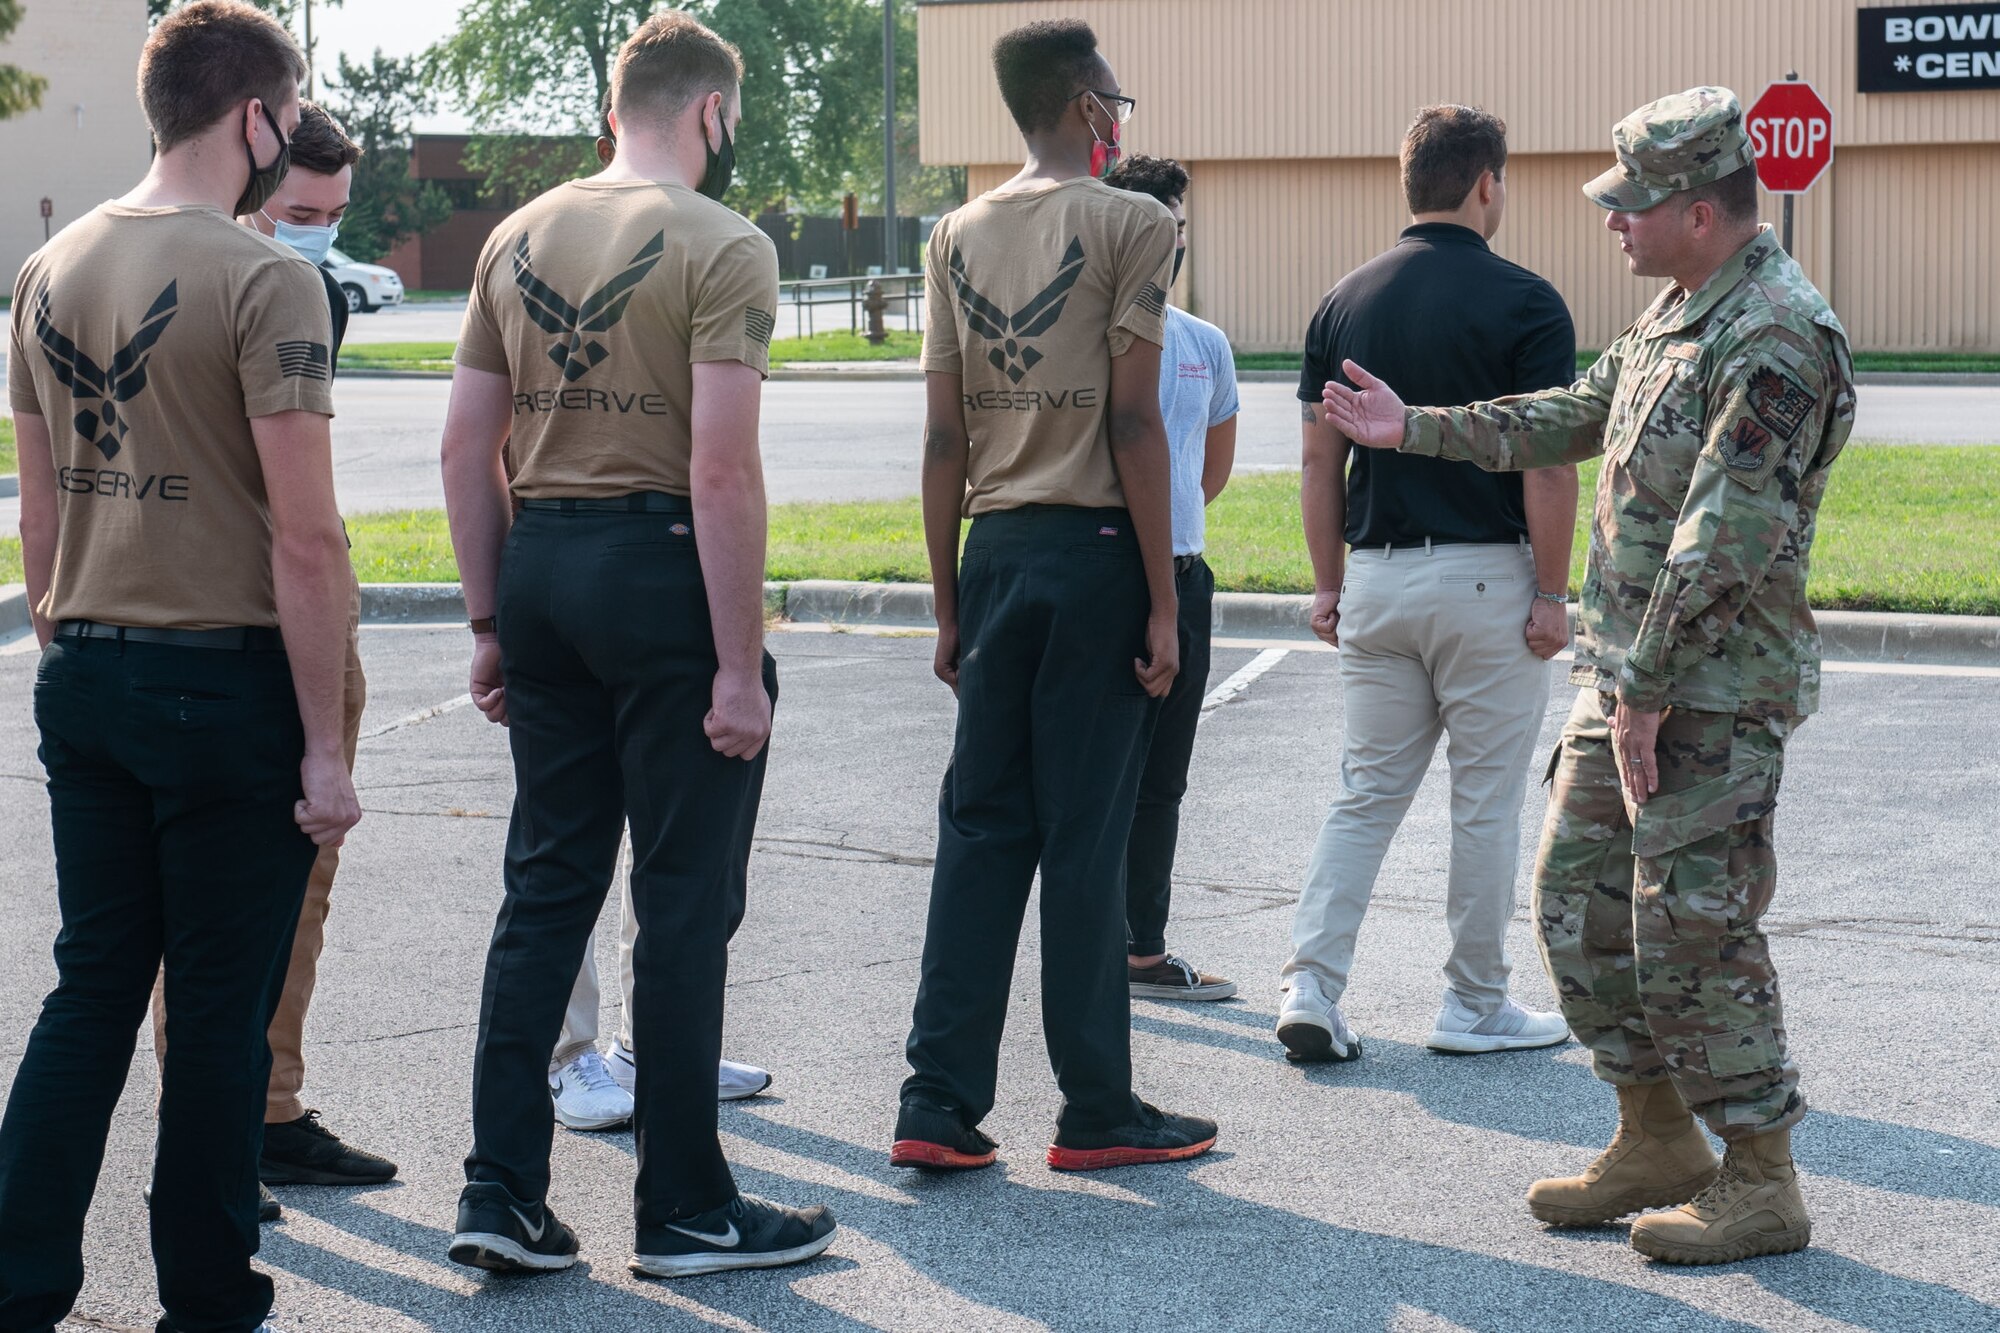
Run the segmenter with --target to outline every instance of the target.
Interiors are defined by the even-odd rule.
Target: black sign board
[[[1858,9],[1857,84],[1859,92],[1932,92],[2000,89],[2000,3],[1922,5]]]

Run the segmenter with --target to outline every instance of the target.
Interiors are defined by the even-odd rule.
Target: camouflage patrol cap
[[[1673,193],[1702,186],[1755,164],[1755,156],[1744,127],[1741,104],[1733,91],[1718,87],[1700,87],[1669,96],[1631,112],[1613,127],[1613,141],[1619,164],[1582,188],[1592,202],[1608,210],[1643,211],[1664,202]]]

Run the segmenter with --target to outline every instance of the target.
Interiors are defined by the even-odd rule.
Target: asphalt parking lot
[[[1448,821],[1441,769],[1434,771],[1384,869],[1346,1004],[1367,1053],[1353,1066],[1289,1067],[1270,1035],[1292,899],[1332,784],[1341,718],[1332,654],[1296,645],[1204,722],[1185,816],[1171,947],[1244,984],[1238,1002],[1204,1006],[1134,1003],[1135,1063],[1142,1095],[1222,1121],[1218,1151],[1191,1163],[1063,1177],[1041,1165],[1056,1097],[1040,1040],[1036,923],[1026,929],[993,1132],[1002,1164],[968,1177],[930,1180],[886,1164],[928,887],[936,785],[950,746],[952,696],[931,678],[927,639],[793,631],[772,636],[784,687],[745,924],[733,949],[727,1051],[775,1070],[774,1095],[723,1109],[724,1140],[746,1191],[834,1207],[843,1228],[828,1256],[798,1269],[658,1284],[629,1277],[632,1136],[557,1133],[553,1206],[580,1233],[583,1265],[533,1281],[486,1278],[444,1259],[466,1147],[473,1027],[511,789],[502,734],[465,707],[415,719],[462,691],[462,630],[371,626],[362,638],[372,689],[357,775],[367,815],[345,854],[308,1034],[308,1099],[339,1132],[402,1163],[402,1179],[376,1189],[281,1189],[287,1219],[263,1232],[280,1330],[985,1329],[1784,1330],[2000,1329],[2000,970],[1999,671],[1833,670],[1821,714],[1793,742],[1779,822],[1783,878],[1770,923],[1811,1114],[1795,1136],[1816,1234],[1806,1253],[1704,1272],[1648,1266],[1614,1229],[1554,1233],[1526,1217],[1520,1192],[1535,1176],[1577,1169],[1610,1136],[1615,1107],[1576,1047],[1471,1059],[1434,1056],[1420,1046],[1438,999]],[[51,969],[55,916],[47,819],[30,711],[35,655],[17,643],[0,658],[0,1086],[11,1078]],[[150,1328],[156,1313],[140,1190],[151,1158],[151,1054],[140,1049],[117,1116],[90,1226],[81,1329]],[[1516,995],[1550,1005],[1524,910],[1515,920]],[[1250,663],[1262,644],[1219,649],[1211,687]],[[615,906],[599,930],[600,960],[614,976]],[[1544,731],[1550,743],[1570,691],[1557,684]],[[1531,790],[1524,842],[1533,843],[1544,796]]]

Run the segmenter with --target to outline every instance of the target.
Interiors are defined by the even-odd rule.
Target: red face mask
[[[1107,175],[1122,155],[1122,127],[1113,118],[1111,130],[1111,138],[1108,142],[1097,136],[1093,125],[1092,130],[1095,140],[1091,157],[1091,174],[1101,179]]]

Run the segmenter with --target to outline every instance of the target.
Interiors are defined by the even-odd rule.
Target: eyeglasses
[[[1074,94],[1070,101],[1088,95],[1097,99],[1101,108],[1112,117],[1115,123],[1122,126],[1129,121],[1136,106],[1136,101],[1132,98],[1091,89],[1086,89]]]

